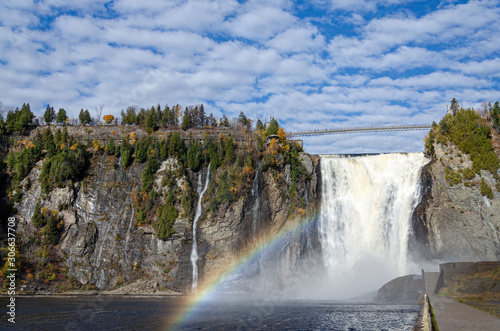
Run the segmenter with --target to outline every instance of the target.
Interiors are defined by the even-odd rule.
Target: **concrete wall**
[[[440,264],[440,275],[436,286],[435,293],[438,293],[441,288],[447,286],[449,282],[455,279],[460,276],[468,275],[472,275],[478,273],[494,270],[500,268],[500,261],[485,261],[481,262],[456,262]]]

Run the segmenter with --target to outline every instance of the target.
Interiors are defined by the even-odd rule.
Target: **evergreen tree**
[[[49,243],[54,246],[58,244],[59,238],[59,231],[58,226],[59,220],[57,216],[53,214],[48,218],[47,223],[44,228],[44,232]]]
[[[266,132],[266,136],[275,135],[278,133],[279,129],[279,124],[277,120],[273,117],[270,121],[267,128]]]
[[[113,137],[111,137],[106,148],[107,151],[109,155],[114,155],[115,153],[116,145],[115,147],[115,142]]]
[[[49,105],[47,105],[45,112],[43,117],[46,124],[50,125],[54,121],[56,116],[54,108]]]
[[[65,125],[64,124],[66,123],[67,115],[65,110],[66,109],[60,108],[57,114],[56,121],[56,123]]]
[[[202,103],[199,109],[199,118],[200,124],[199,122],[199,127],[205,127],[207,124],[207,120],[203,104]]]
[[[34,225],[38,227],[42,227],[46,225],[46,221],[45,218],[41,212],[40,203],[41,202],[38,202],[35,207],[35,209],[32,217],[31,220]]]
[[[232,137],[228,137],[224,145],[224,150],[225,156],[224,160],[226,164],[227,165],[232,165],[234,161],[236,156],[235,151],[233,138]]]
[[[151,109],[147,114],[145,124],[146,130],[148,133],[152,133],[157,130],[158,130],[158,126],[157,119],[155,115],[156,111],[153,109]]]
[[[92,119],[90,113],[87,108],[84,112],[83,108],[82,108],[79,114],[79,121],[81,125],[86,125],[91,123],[92,121]]]
[[[181,127],[184,131],[189,129],[192,128],[193,124],[192,118],[186,106],[186,109],[183,117]]]

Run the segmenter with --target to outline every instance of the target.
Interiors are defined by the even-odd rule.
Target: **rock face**
[[[446,168],[449,167],[456,172],[472,166],[472,162],[467,155],[460,154],[457,148],[450,144],[448,147],[440,144],[435,144],[435,156],[432,162],[425,166],[422,172],[422,201],[416,208],[413,218],[414,238],[413,251],[429,260],[434,259],[445,261],[467,261],[500,260],[500,192],[494,192],[494,198],[490,199],[480,194],[481,177],[477,174],[470,182],[468,187],[464,182],[451,186],[446,179]],[[495,179],[491,173],[482,170],[481,175],[491,187],[495,188]]]
[[[408,276],[399,277],[387,283],[380,288],[376,296],[374,301],[378,303],[389,304],[416,304],[423,290],[423,284],[422,277],[417,275],[406,275]]]
[[[158,239],[152,225],[137,225],[133,207],[134,192],[138,192],[142,183],[141,176],[145,165],[135,162],[127,169],[123,168],[119,159],[103,154],[93,156],[90,169],[84,180],[72,184],[69,188],[55,189],[47,195],[42,194],[38,178],[41,171],[42,161],[37,164],[26,179],[32,185],[24,185],[23,200],[16,205],[21,231],[27,242],[37,234],[31,220],[36,204],[40,201],[47,211],[58,210],[63,221],[61,239],[55,249],[60,259],[66,266],[68,275],[79,283],[94,286],[100,290],[109,290],[133,283],[137,285],[126,289],[124,293],[135,293],[145,289],[154,294],[157,288],[186,292],[191,291],[192,271],[190,257],[192,245],[192,220],[190,215],[181,215],[172,226],[176,233],[165,240]],[[212,275],[225,266],[233,257],[234,253],[254,242],[262,233],[276,233],[288,222],[297,219],[282,194],[283,190],[270,172],[259,172],[255,175],[254,184],[260,186],[256,192],[249,191],[237,201],[215,211],[208,212],[209,201],[203,200],[203,213],[198,223],[197,234],[199,279]],[[312,214],[319,202],[319,158],[305,154],[300,157],[306,166],[310,180],[297,189],[299,196],[304,198],[307,206],[305,212]],[[288,242],[287,246],[278,248],[283,251],[282,262],[288,268],[293,268],[304,254],[306,237],[299,236]],[[156,186],[161,184],[163,171],[178,165],[171,160],[162,165],[155,179]],[[179,186],[185,179],[195,184],[200,173],[190,173],[188,178],[177,178]],[[147,284],[137,283],[141,278],[151,280]],[[283,174],[283,178],[290,178],[289,168]],[[33,251],[38,247],[28,245]]]

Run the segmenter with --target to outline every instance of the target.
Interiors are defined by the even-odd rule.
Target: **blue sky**
[[[416,124],[437,122],[446,112],[446,106],[454,96],[466,107],[481,108],[482,101],[493,102],[499,99],[500,52],[500,1],[338,0],[289,1],[283,0],[162,1],[156,0],[76,1],[62,0],[3,0],[0,7],[0,100],[6,106],[17,107],[28,101],[39,116],[47,105],[64,108],[75,118],[81,108],[93,109],[104,104],[104,113],[117,115],[128,106],[150,107],[159,103],[185,106],[203,103],[210,114],[235,117],[243,110],[251,119],[275,116],[288,131],[395,124]],[[312,153],[345,153],[422,151],[424,132],[324,136],[305,139],[306,149]]]

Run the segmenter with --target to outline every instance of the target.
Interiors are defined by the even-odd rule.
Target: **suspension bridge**
[[[286,137],[292,138],[306,136],[326,135],[339,134],[363,133],[368,132],[376,132],[399,131],[407,131],[426,130],[430,130],[432,126],[425,124],[418,124],[414,125],[394,125],[362,127],[356,127],[335,129],[331,129],[308,131],[288,132]]]

